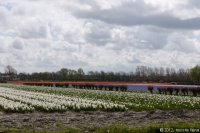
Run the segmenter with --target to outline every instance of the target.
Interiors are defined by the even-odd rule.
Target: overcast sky
[[[118,71],[123,71],[128,72],[134,70],[136,66],[143,65],[153,67],[162,67],[189,68],[200,63],[200,0],[0,0],[0,71],[3,72],[6,65],[11,65],[20,72],[58,71],[62,67],[76,69],[80,67],[86,71],[91,70]]]

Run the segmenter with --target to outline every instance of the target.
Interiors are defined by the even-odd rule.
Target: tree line
[[[110,72],[100,71],[90,71],[86,72],[81,68],[77,69],[77,70],[65,68],[63,68],[56,72],[40,72],[30,73],[21,73],[17,74],[17,70],[12,67],[12,66],[8,65],[5,69],[5,74],[10,76],[11,77],[7,80],[12,80],[33,81],[108,81],[119,82],[117,81],[124,82],[174,82],[178,84],[199,84],[200,82],[200,66],[196,66],[190,69],[180,69],[157,67],[137,66],[135,70],[131,72],[116,72],[108,71]]]
[[[20,73],[16,76],[21,80],[26,81],[109,81],[136,82],[175,82],[179,84],[195,84],[199,83],[200,79],[196,82],[192,79],[191,73],[193,69],[179,69],[177,70],[173,68],[167,68],[159,67],[152,68],[154,67],[141,66],[137,66],[134,72],[116,72],[108,71],[110,72],[100,71],[92,71],[84,72],[82,68],[79,68],[78,70],[63,68],[60,70],[56,72],[36,72],[31,74],[25,73]]]

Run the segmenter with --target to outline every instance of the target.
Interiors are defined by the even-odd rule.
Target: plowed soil
[[[95,127],[101,127],[110,125],[115,124],[124,124],[132,126],[142,126],[146,124],[155,123],[162,123],[170,121],[183,121],[187,122],[192,121],[200,121],[200,110],[185,110],[165,111],[158,110],[154,111],[142,111],[136,112],[138,111],[118,112],[76,112],[54,113],[42,113],[38,112],[26,114],[14,113],[10,113],[0,112],[0,125],[2,126],[18,128],[39,129],[49,129],[56,130],[60,125],[60,124],[65,126],[66,127],[76,128],[83,129],[89,129]]]

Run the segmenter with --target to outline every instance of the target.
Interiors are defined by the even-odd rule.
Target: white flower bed
[[[62,96],[61,95],[49,94],[35,92],[31,92],[19,90],[12,89],[10,88],[0,87],[0,96],[5,98],[10,99],[14,101],[17,101],[26,105],[29,107],[31,106],[35,107],[36,110],[47,111],[51,112],[58,111],[75,110],[79,111],[80,110],[101,110],[110,111],[115,110],[119,111],[122,110],[126,110],[126,108],[124,105],[116,104],[112,102],[108,102],[101,100],[90,99],[74,97]]]
[[[27,112],[34,111],[34,107],[28,105],[20,102],[16,102],[2,97],[0,97],[0,106],[3,110],[7,111],[16,112],[20,111],[21,112],[25,112],[29,111]]]
[[[164,110],[169,109],[200,109],[200,97],[186,96],[162,95],[158,94],[154,94],[134,92],[125,92],[109,91],[93,90],[85,89],[63,88],[52,87],[36,86],[17,85],[7,84],[1,84],[1,86],[14,88],[11,95],[14,93],[23,99],[25,98],[32,99],[39,101],[34,107],[44,103],[41,101],[45,101],[46,105],[41,105],[41,107],[46,108],[51,106],[46,104],[54,104],[53,109],[58,110],[62,107],[62,110],[110,110],[127,110],[125,109],[134,110],[151,110],[160,109]],[[56,105],[58,107],[55,107],[55,103]],[[21,95],[24,94],[24,96]],[[30,104],[33,105],[33,103]]]

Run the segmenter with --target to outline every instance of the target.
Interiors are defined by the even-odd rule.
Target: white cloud
[[[111,0],[108,1],[104,0],[84,0],[60,0],[56,1],[40,0],[35,1],[31,0],[9,0],[5,1],[0,1],[0,57],[0,70],[3,71],[5,66],[9,64],[16,68],[19,72],[52,71],[56,71],[63,67],[78,69],[80,66],[86,70],[102,70],[125,71],[131,71],[138,65],[173,67],[190,67],[200,63],[199,59],[200,45],[199,14],[200,16],[199,2],[194,0],[176,0],[172,1],[166,0],[121,0],[117,1]]]

